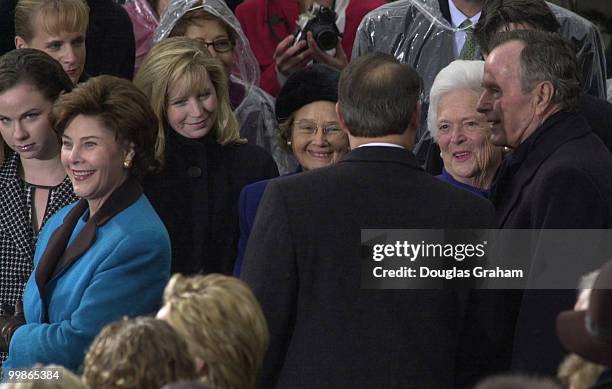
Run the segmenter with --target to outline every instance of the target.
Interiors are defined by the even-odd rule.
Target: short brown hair
[[[102,389],[118,389],[159,388],[165,384],[182,380],[188,380],[196,378],[195,364],[186,351],[187,345],[182,337],[166,322],[152,318],[142,317],[129,320],[123,319],[106,325],[94,340],[85,357],[83,379],[90,387]]]
[[[84,0],[19,0],[16,5],[15,10],[15,34],[29,43],[34,37],[34,20],[38,15],[42,15],[43,27],[50,35],[57,35],[63,31],[72,32],[81,32],[85,35],[89,21],[89,8],[87,4]]]
[[[157,118],[150,105],[146,96],[128,80],[108,75],[100,75],[80,84],[69,93],[61,96],[54,105],[50,117],[50,121],[55,131],[61,136],[74,117],[80,114],[99,118],[105,127],[114,132],[119,140],[133,143],[135,154],[130,174],[140,179],[149,171],[153,170],[157,167],[154,156],[154,151],[157,123]]]
[[[239,279],[219,274],[186,277],[176,273],[170,280],[164,291],[164,301],[168,308],[167,321],[188,340],[189,348],[194,358],[198,358],[205,362],[207,368],[204,379],[220,389],[248,389],[252,388],[269,342],[269,333],[263,311],[249,287]]]

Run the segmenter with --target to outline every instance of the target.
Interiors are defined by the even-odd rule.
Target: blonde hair
[[[41,16],[42,26],[46,32],[52,35],[58,35],[62,32],[81,32],[85,35],[89,21],[89,8],[84,0],[19,0],[16,5],[15,10],[15,35],[23,38],[26,42],[30,42],[34,37],[34,19],[39,15]]]
[[[131,320],[125,319],[119,320],[106,325],[93,341],[85,357],[83,378],[85,382],[93,388],[100,389],[122,389],[159,388],[165,384],[183,380],[190,380],[196,378],[196,374],[194,361],[184,351],[187,347],[184,339],[166,322],[148,317],[139,317]]]
[[[587,389],[592,387],[606,367],[586,360],[575,354],[570,354],[560,364],[557,376],[565,388],[578,389]]]
[[[572,353],[565,358],[561,363],[558,369],[557,377],[566,388],[577,389],[588,389],[595,383],[600,375],[607,367],[588,361],[577,355]],[[582,276],[579,281],[579,294],[574,310],[587,310],[590,299],[590,293],[593,287],[594,283],[600,272],[599,269]]]
[[[80,377],[74,374],[68,369],[58,365],[49,365],[42,367],[42,365],[35,365],[34,368],[40,368],[47,371],[54,370],[58,370],[60,379],[52,379],[34,380],[30,382],[14,383],[5,383],[0,388],[5,389],[88,389],[89,387],[82,381]]]
[[[142,90],[149,99],[152,107],[159,119],[155,155],[158,160],[163,163],[164,158],[165,132],[169,126],[166,114],[170,89],[179,82],[192,88],[191,92],[199,89],[207,74],[215,89],[218,102],[215,122],[211,131],[219,144],[224,145],[236,143],[246,143],[245,139],[240,138],[239,125],[230,104],[228,78],[221,62],[211,56],[205,46],[199,41],[183,37],[173,37],[164,40],[153,47],[145,59],[134,81],[135,85]]]
[[[204,380],[221,389],[247,389],[253,387],[258,370],[262,363],[269,341],[268,327],[264,315],[258,302],[248,286],[237,278],[217,274],[187,277],[176,273],[170,280],[164,291],[164,301],[167,306],[167,320],[176,330],[186,338],[193,357],[202,360],[206,365]]]

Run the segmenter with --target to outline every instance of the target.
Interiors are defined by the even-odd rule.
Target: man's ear
[[[410,119],[410,127],[415,131],[416,131],[420,124],[421,105],[421,101],[419,100],[418,100],[415,107],[414,111]]]
[[[555,88],[553,84],[549,81],[543,81],[538,83],[534,89],[535,110],[536,114],[542,114],[548,109],[552,102],[555,92]]]
[[[342,131],[348,135],[350,135],[350,133],[343,116],[342,110],[339,103],[336,103],[335,109],[338,119],[339,124]]]
[[[26,48],[28,47],[28,45],[26,41],[21,37],[19,36],[15,36],[15,46],[17,49]]]

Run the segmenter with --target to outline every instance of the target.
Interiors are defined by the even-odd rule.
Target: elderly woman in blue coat
[[[29,367],[37,363],[61,365],[76,371],[82,363],[86,349],[103,326],[124,316],[135,316],[154,312],[158,307],[170,270],[170,245],[167,231],[145,196],[138,180],[153,166],[156,116],[150,107],[147,98],[128,81],[109,76],[99,76],[81,84],[71,92],[60,97],[53,108],[51,118],[54,129],[62,137],[61,160],[80,200],[62,209],[48,221],[40,235],[34,259],[35,270],[27,283],[23,300],[24,312],[0,320],[0,348],[9,346],[9,357],[3,369]]]
[[[440,155],[445,165],[441,175],[437,176],[442,181],[484,197],[489,197],[491,182],[503,158],[503,149],[492,144],[490,140],[490,125],[483,114],[478,112],[476,108],[483,89],[481,82],[484,70],[484,61],[473,61],[457,60],[452,62],[438,73],[431,87],[427,120],[428,130],[434,140],[440,147]]]

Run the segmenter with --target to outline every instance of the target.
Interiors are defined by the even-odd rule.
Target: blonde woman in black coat
[[[239,126],[230,106],[225,69],[220,61],[210,56],[203,43],[183,37],[175,37],[164,40],[153,48],[145,60],[134,82],[148,97],[160,120],[156,154],[163,166],[161,173],[150,177],[145,183],[145,191],[167,228],[171,237],[173,254],[172,271],[186,274],[219,272],[231,274],[236,256],[239,235],[238,218],[238,200],[241,189],[247,184],[278,176],[278,169],[271,156],[262,148],[248,144],[239,136]]]

